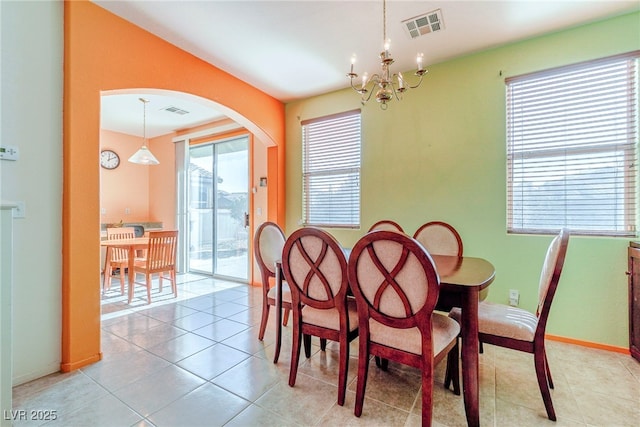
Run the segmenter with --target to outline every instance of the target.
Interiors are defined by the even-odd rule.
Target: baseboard
[[[65,373],[73,371],[94,363],[100,361],[102,358],[102,352],[97,354],[83,360],[77,361],[70,363],[60,363],[60,371]]]
[[[581,346],[585,347],[599,349],[619,353],[623,354],[630,355],[630,350],[627,348],[604,344],[581,340],[559,336],[547,334],[546,333],[545,338],[554,341],[562,342]]]

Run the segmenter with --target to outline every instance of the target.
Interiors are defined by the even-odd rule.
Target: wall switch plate
[[[510,291],[509,289],[509,305],[512,306],[517,307],[519,304],[519,292],[520,291],[511,289]]]
[[[25,218],[26,216],[26,211],[25,202],[23,201],[15,201],[16,207],[13,208],[12,213],[12,217],[15,218]]]

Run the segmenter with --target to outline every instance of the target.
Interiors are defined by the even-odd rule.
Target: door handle
[[[248,228],[250,224],[249,222],[250,218],[249,217],[249,213],[245,212],[244,215],[244,227],[247,228]]]

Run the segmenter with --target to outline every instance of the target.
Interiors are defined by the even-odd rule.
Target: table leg
[[[274,359],[274,363],[277,363],[279,356],[281,346],[282,324],[282,266],[281,262],[275,262],[275,275],[276,297],[276,343]]]
[[[134,292],[135,274],[134,270],[135,250],[133,245],[129,246],[128,261],[128,280],[129,284],[128,295],[128,303],[131,304]]]
[[[478,354],[479,350],[478,327],[478,303],[479,293],[477,287],[469,287],[462,297],[461,333],[462,337],[462,363],[463,385],[463,394],[468,426],[479,426],[479,358]]]

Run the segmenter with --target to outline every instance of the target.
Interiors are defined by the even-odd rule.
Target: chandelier
[[[386,110],[388,106],[387,103],[393,99],[402,100],[402,95],[409,88],[414,89],[421,85],[423,77],[427,72],[423,67],[423,54],[419,52],[416,59],[417,63],[417,71],[413,74],[419,78],[416,84],[410,84],[400,72],[392,74],[390,68],[394,61],[389,52],[390,42],[386,35],[386,0],[383,0],[383,43],[384,49],[379,55],[381,62],[382,69],[380,73],[373,74],[369,77],[367,72],[363,73],[361,85],[354,85],[354,79],[357,79],[358,74],[354,73],[355,55],[351,57],[351,67],[350,71],[347,75],[350,79],[351,88],[361,94],[361,101],[363,105],[370,100],[375,90],[375,99],[380,105],[381,109]]]
[[[138,151],[131,156],[128,160],[129,162],[138,164],[147,165],[156,165],[160,163],[156,158],[146,146],[146,105],[149,101],[143,98],[138,98],[143,104],[143,141],[142,145]]]

